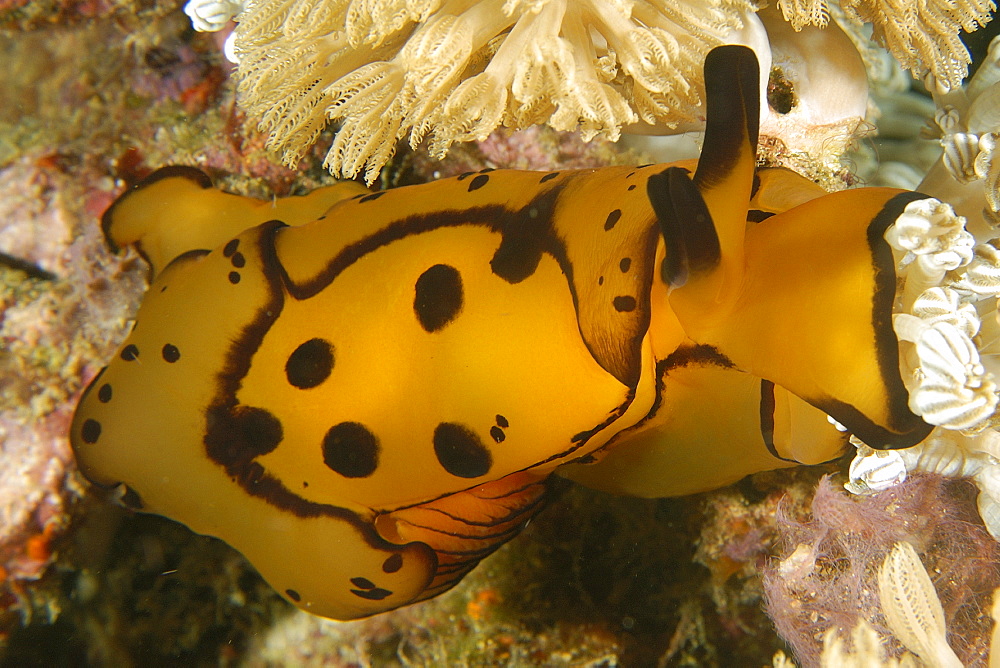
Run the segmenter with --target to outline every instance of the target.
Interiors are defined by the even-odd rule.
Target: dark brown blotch
[[[81,437],[84,442],[88,444],[95,444],[100,437],[102,429],[100,423],[93,419],[86,419],[81,428]]]
[[[464,299],[462,279],[458,270],[449,265],[437,264],[424,271],[416,281],[413,306],[416,317],[423,329],[429,333],[438,331],[453,320],[460,312],[463,306]]]
[[[164,360],[169,363],[176,363],[180,358],[180,351],[175,345],[167,343],[163,347],[161,353]]]
[[[285,367],[286,378],[290,384],[301,389],[308,389],[318,386],[328,378],[334,366],[334,347],[326,340],[319,338],[313,338],[301,344],[292,352],[287,361]]]
[[[342,422],[332,427],[325,436],[322,445],[323,462],[333,471],[347,478],[361,478],[371,476],[378,467],[380,447],[377,439],[373,433],[363,425],[356,422]]]
[[[489,180],[489,176],[485,174],[480,174],[474,177],[468,186],[468,192],[472,192],[481,188],[487,184]]]
[[[388,573],[393,573],[399,571],[403,564],[403,559],[401,554],[397,553],[390,556],[383,562],[382,567],[383,572]]]
[[[435,430],[433,438],[434,451],[439,462],[448,473],[463,478],[473,478],[482,476],[489,472],[492,465],[492,455],[475,433],[464,425],[444,422],[439,424]]]
[[[614,298],[613,303],[615,309],[620,312],[632,312],[636,307],[637,303],[634,297],[625,295],[627,296],[618,296]]]
[[[604,224],[604,230],[609,231],[614,228],[614,227],[620,219],[622,214],[621,209],[616,209],[610,212]]]
[[[123,485],[124,489],[120,499],[120,503],[128,508],[138,511],[142,510],[144,507],[144,503],[141,498],[141,497],[131,486]]]

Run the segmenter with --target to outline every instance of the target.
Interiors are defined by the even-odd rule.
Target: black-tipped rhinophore
[[[713,49],[707,56],[704,67],[706,91],[706,120],[705,141],[694,180],[700,190],[710,189],[734,170],[744,150],[749,150],[755,157],[758,139],[760,106],[759,67],[755,53],[748,47],[740,45],[725,45]]]
[[[743,199],[749,199],[754,183],[759,115],[759,69],[755,53],[745,46],[727,45],[712,49],[705,62],[706,99],[706,130],[703,150],[693,177],[684,169],[672,166],[648,179],[647,193],[659,223],[666,246],[666,257],[661,267],[661,280],[675,288],[681,287],[697,276],[703,277],[696,288],[688,290],[696,301],[701,295],[695,293],[711,293],[712,299],[727,287],[721,266],[726,262],[740,264],[742,256],[746,210]],[[713,271],[715,278],[707,278]]]

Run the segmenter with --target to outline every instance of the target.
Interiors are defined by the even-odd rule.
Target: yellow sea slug
[[[828,194],[790,171],[755,169],[759,77],[753,53],[742,46],[714,49],[706,63],[708,123],[703,154],[694,162],[544,173],[490,170],[374,194],[350,182],[271,204],[220,193],[193,168],[166,168],[121,197],[105,215],[105,231],[113,246],[133,245],[148,259],[154,277],[132,332],[80,402],[70,434],[81,471],[96,484],[120,489],[131,506],[170,517],[238,548],[277,590],[306,611],[340,619],[362,618],[445,591],[518,531],[540,507],[545,479],[556,469],[595,487],[651,496],[688,493],[724,485],[752,472],[836,457],[849,438],[830,423],[828,415],[873,447],[894,448],[916,445],[931,428],[909,410],[890,318],[896,282],[892,252],[882,234],[917,193],[875,187]]]

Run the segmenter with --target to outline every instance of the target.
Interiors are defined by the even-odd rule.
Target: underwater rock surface
[[[293,611],[228,547],[161,518],[135,515],[110,504],[77,476],[65,433],[79,393],[123,338],[145,286],[145,269],[136,256],[114,257],[106,251],[100,233],[99,214],[126,185],[164,164],[195,164],[233,191],[260,196],[304,192],[330,181],[319,153],[308,154],[295,171],[282,167],[264,152],[264,141],[235,108],[233,85],[216,36],[194,33],[176,4],[122,2],[22,3],[0,3],[0,61],[18,64],[0,74],[0,441],[0,665],[131,665],[187,663],[233,665],[638,665],[693,666],[766,665],[783,644],[763,610],[762,568],[774,569],[787,541],[800,534],[822,474],[844,470],[844,465],[762,474],[724,490],[693,497],[655,501],[614,497],[564,483],[525,533],[488,559],[455,590],[440,598],[367,620],[340,624]],[[492,166],[542,169],[644,161],[603,143],[583,144],[575,136],[534,129],[519,133],[497,132],[481,144],[457,146],[441,164],[419,153],[402,154],[384,181],[392,186]],[[997,571],[984,566],[977,580],[954,589],[963,606],[988,606]],[[811,650],[787,628],[796,624],[771,594],[771,615],[803,661]],[[975,524],[974,505],[967,495],[936,492],[935,498]],[[961,655],[973,665],[984,665],[985,635],[976,635]],[[989,550],[971,528],[967,541],[986,565]],[[939,540],[929,525],[912,530],[929,541]]]

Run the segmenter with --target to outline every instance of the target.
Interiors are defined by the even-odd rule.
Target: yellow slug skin
[[[546,478],[555,470],[600,489],[650,496],[682,494],[726,484],[755,471],[829,459],[843,451],[847,438],[828,423],[828,414],[877,448],[917,444],[930,429],[907,409],[889,316],[895,280],[891,254],[880,234],[915,193],[871,188],[827,196],[788,171],[755,169],[757,70],[752,51],[736,46],[715,49],[706,63],[709,117],[704,151],[698,162],[543,173],[486,170],[436,182],[375,193],[343,183],[304,196],[263,203],[216,191],[196,169],[166,168],[118,199],[104,219],[112,247],[136,246],[150,262],[153,279],[130,336],[83,396],[70,435],[81,470],[94,484],[118,489],[125,504],[179,520],[198,532],[220,537],[245,554],[277,591],[306,611],[341,620],[362,617],[428,598],[453,586],[484,557],[517,533],[542,505]]]

